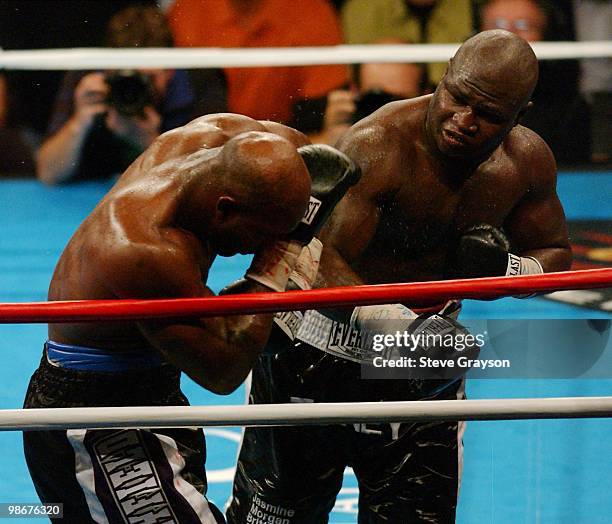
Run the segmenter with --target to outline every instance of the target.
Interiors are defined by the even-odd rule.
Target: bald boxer
[[[309,248],[314,234],[358,172],[347,157],[328,146],[311,146],[302,134],[279,124],[263,123],[238,115],[221,114],[204,117],[161,136],[125,173],[81,225],[62,254],[50,284],[49,300],[190,298],[214,295],[205,283],[215,256],[256,253],[241,292],[283,291],[295,269],[312,279],[317,272]],[[202,386],[220,395],[230,393],[244,380],[269,336],[272,314],[206,318],[186,318],[165,320],[51,324],[40,367],[32,376],[25,402],[27,408],[86,406],[187,405],[178,383],[181,370]],[[24,433],[25,456],[38,494],[43,502],[63,502],[65,522],[151,522],[202,523],[224,522],[220,512],[206,500],[205,449],[203,433],[197,429],[82,431],[78,430]],[[311,188],[317,188],[318,215],[311,210]]]
[[[527,42],[506,31],[486,31],[466,41],[450,61],[446,73],[433,95],[390,103],[352,127],[339,143],[339,148],[361,166],[363,177],[338,205],[320,236],[325,244],[317,280],[320,287],[524,274],[568,270],[572,259],[563,210],[556,193],[556,166],[552,153],[540,137],[519,123],[538,79],[538,61]],[[242,445],[231,504],[227,516],[230,523],[250,522],[254,515],[281,516],[286,524],[325,524],[342,483],[345,466],[351,465],[360,484],[358,523],[454,523],[461,468],[462,424],[443,422],[438,423],[367,424],[295,428],[247,428]],[[253,403],[463,399],[463,380],[363,380],[360,373],[363,347],[357,342],[370,325],[382,332],[386,323],[371,319],[396,319],[391,329],[413,325],[419,313],[399,304],[307,313],[299,329],[297,346],[272,358],[260,359],[254,370],[251,397]],[[419,322],[434,318],[438,326],[447,323],[449,332],[458,328],[452,321],[458,307],[450,302],[434,315],[421,313]]]

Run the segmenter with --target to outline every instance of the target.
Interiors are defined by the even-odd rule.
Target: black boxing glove
[[[521,257],[510,253],[510,242],[504,233],[499,229],[488,224],[480,224],[470,228],[459,237],[449,264],[449,275],[460,278],[476,278],[494,276],[506,276],[544,273],[540,264],[534,257]]]
[[[421,380],[454,380],[462,377],[467,369],[460,367],[459,358],[475,359],[485,342],[482,335],[472,335],[467,328],[455,319],[461,307],[457,301],[449,301],[439,313],[426,313],[419,315],[399,303],[377,306],[362,306],[353,316],[353,326],[369,333],[369,342],[371,346],[372,365],[380,370],[374,374],[382,373],[387,378],[405,378]],[[385,361],[395,361],[400,363],[406,359],[411,359],[412,364],[408,366],[390,366],[380,365]],[[432,391],[444,384],[430,383],[422,389]]]
[[[465,231],[458,239],[451,265],[451,274],[466,278],[473,278],[505,275],[507,270],[510,242],[502,231],[488,224],[479,224]]]
[[[311,176],[311,198],[306,212],[301,222],[289,236],[303,244],[308,244],[321,228],[335,207],[350,187],[356,184],[362,175],[358,166],[343,153],[330,146],[321,144],[301,146],[298,150]]]

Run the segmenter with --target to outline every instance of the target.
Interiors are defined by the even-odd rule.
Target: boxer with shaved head
[[[538,62],[530,46],[514,34],[500,30],[483,32],[465,42],[448,64],[448,70],[433,95],[390,103],[354,125],[340,140],[337,146],[361,167],[362,177],[336,207],[321,235],[324,247],[316,285],[324,287],[540,273],[570,269],[571,257],[564,214],[556,192],[556,164],[550,150],[539,136],[519,124],[538,78]],[[279,516],[287,524],[325,524],[342,484],[345,467],[352,466],[359,483],[359,523],[454,523],[461,467],[462,425],[451,421],[433,423],[369,424],[245,429],[227,521],[236,524]],[[456,320],[459,304],[453,302],[443,305],[428,304],[429,312],[414,311],[420,304],[365,306],[344,310],[307,311],[295,335],[296,345],[275,343],[276,357],[261,357],[254,369],[251,393],[253,403],[302,402],[367,402],[464,398],[462,376],[447,380],[398,378],[362,379],[361,371],[371,364],[369,348],[363,344],[372,328],[378,333],[402,331],[463,333],[464,328]]]
[[[59,259],[49,289],[49,300],[192,298],[213,296],[206,284],[214,257],[254,252],[253,261],[240,288],[241,292],[284,291],[290,278],[315,278],[321,242],[313,238],[345,190],[358,179],[359,171],[346,156],[328,146],[309,145],[303,134],[279,124],[256,121],[240,115],[222,114],[203,117],[160,136],[131,166],[79,227]],[[31,379],[25,402],[25,408],[89,406],[172,406],[188,404],[178,385],[181,370],[202,386],[218,394],[228,394],[242,383],[269,337],[273,314],[228,317],[51,324],[40,366]],[[44,431],[24,434],[25,458],[41,501],[63,503],[65,522],[150,522],[207,523],[224,522],[221,513],[206,500],[205,447],[201,429],[99,431],[95,430]],[[313,196],[319,204],[315,213],[309,207]]]

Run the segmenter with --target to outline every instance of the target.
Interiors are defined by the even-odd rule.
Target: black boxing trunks
[[[90,430],[84,429],[24,432],[23,436],[26,461],[36,490],[43,503],[63,503],[63,519],[56,521],[63,523],[143,523],[147,522],[220,524],[225,522],[219,510],[206,499],[207,480],[204,467],[206,455],[204,435],[200,428],[170,429]],[[24,403],[25,408],[127,406],[183,406],[189,403],[181,391],[179,371],[149,351],[114,352],[55,343],[48,341],[40,365],[31,378]]]
[[[429,522],[454,523],[462,464],[462,437],[465,424],[454,422],[428,422],[423,423],[367,424],[291,427],[246,427],[239,456],[232,497],[226,516],[229,524],[280,522],[284,524],[325,524],[342,484],[345,467],[351,465],[359,482],[359,524]],[[358,349],[345,347],[325,351],[302,342],[289,351],[272,356],[261,356],[253,370],[250,398],[252,404],[303,402],[365,402],[404,400],[452,400],[464,398],[464,381],[456,380],[432,388],[413,380],[362,380],[360,364],[355,359]],[[341,352],[347,352],[352,358],[341,358]]]

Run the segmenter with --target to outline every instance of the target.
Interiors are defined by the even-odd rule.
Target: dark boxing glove
[[[475,278],[489,276],[500,276],[506,274],[510,244],[508,239],[502,231],[488,224],[482,224],[471,227],[459,237],[451,265],[451,273],[464,278]]]
[[[290,236],[303,244],[308,244],[321,228],[337,204],[351,186],[355,185],[361,177],[361,172],[358,166],[343,153],[330,146],[319,144],[302,146],[298,150],[309,172],[312,181],[311,198],[308,208],[301,222]]]
[[[357,308],[353,316],[353,326],[369,333],[372,352],[372,366],[368,372],[370,378],[401,378],[415,380],[414,387],[422,393],[428,395],[442,390],[451,382],[464,376],[466,369],[460,365],[459,358],[475,359],[485,340],[480,336],[471,335],[467,328],[455,319],[461,307],[457,301],[449,301],[439,313],[424,313],[419,315],[399,303],[377,306],[364,306]],[[410,366],[387,366],[381,364],[385,361],[395,361],[400,363],[410,358]]]
[[[521,257],[510,253],[510,242],[502,231],[488,224],[479,224],[462,233],[458,240],[450,261],[449,274],[459,278],[476,278],[492,276],[507,276],[543,273],[543,269],[537,260],[531,257]]]

